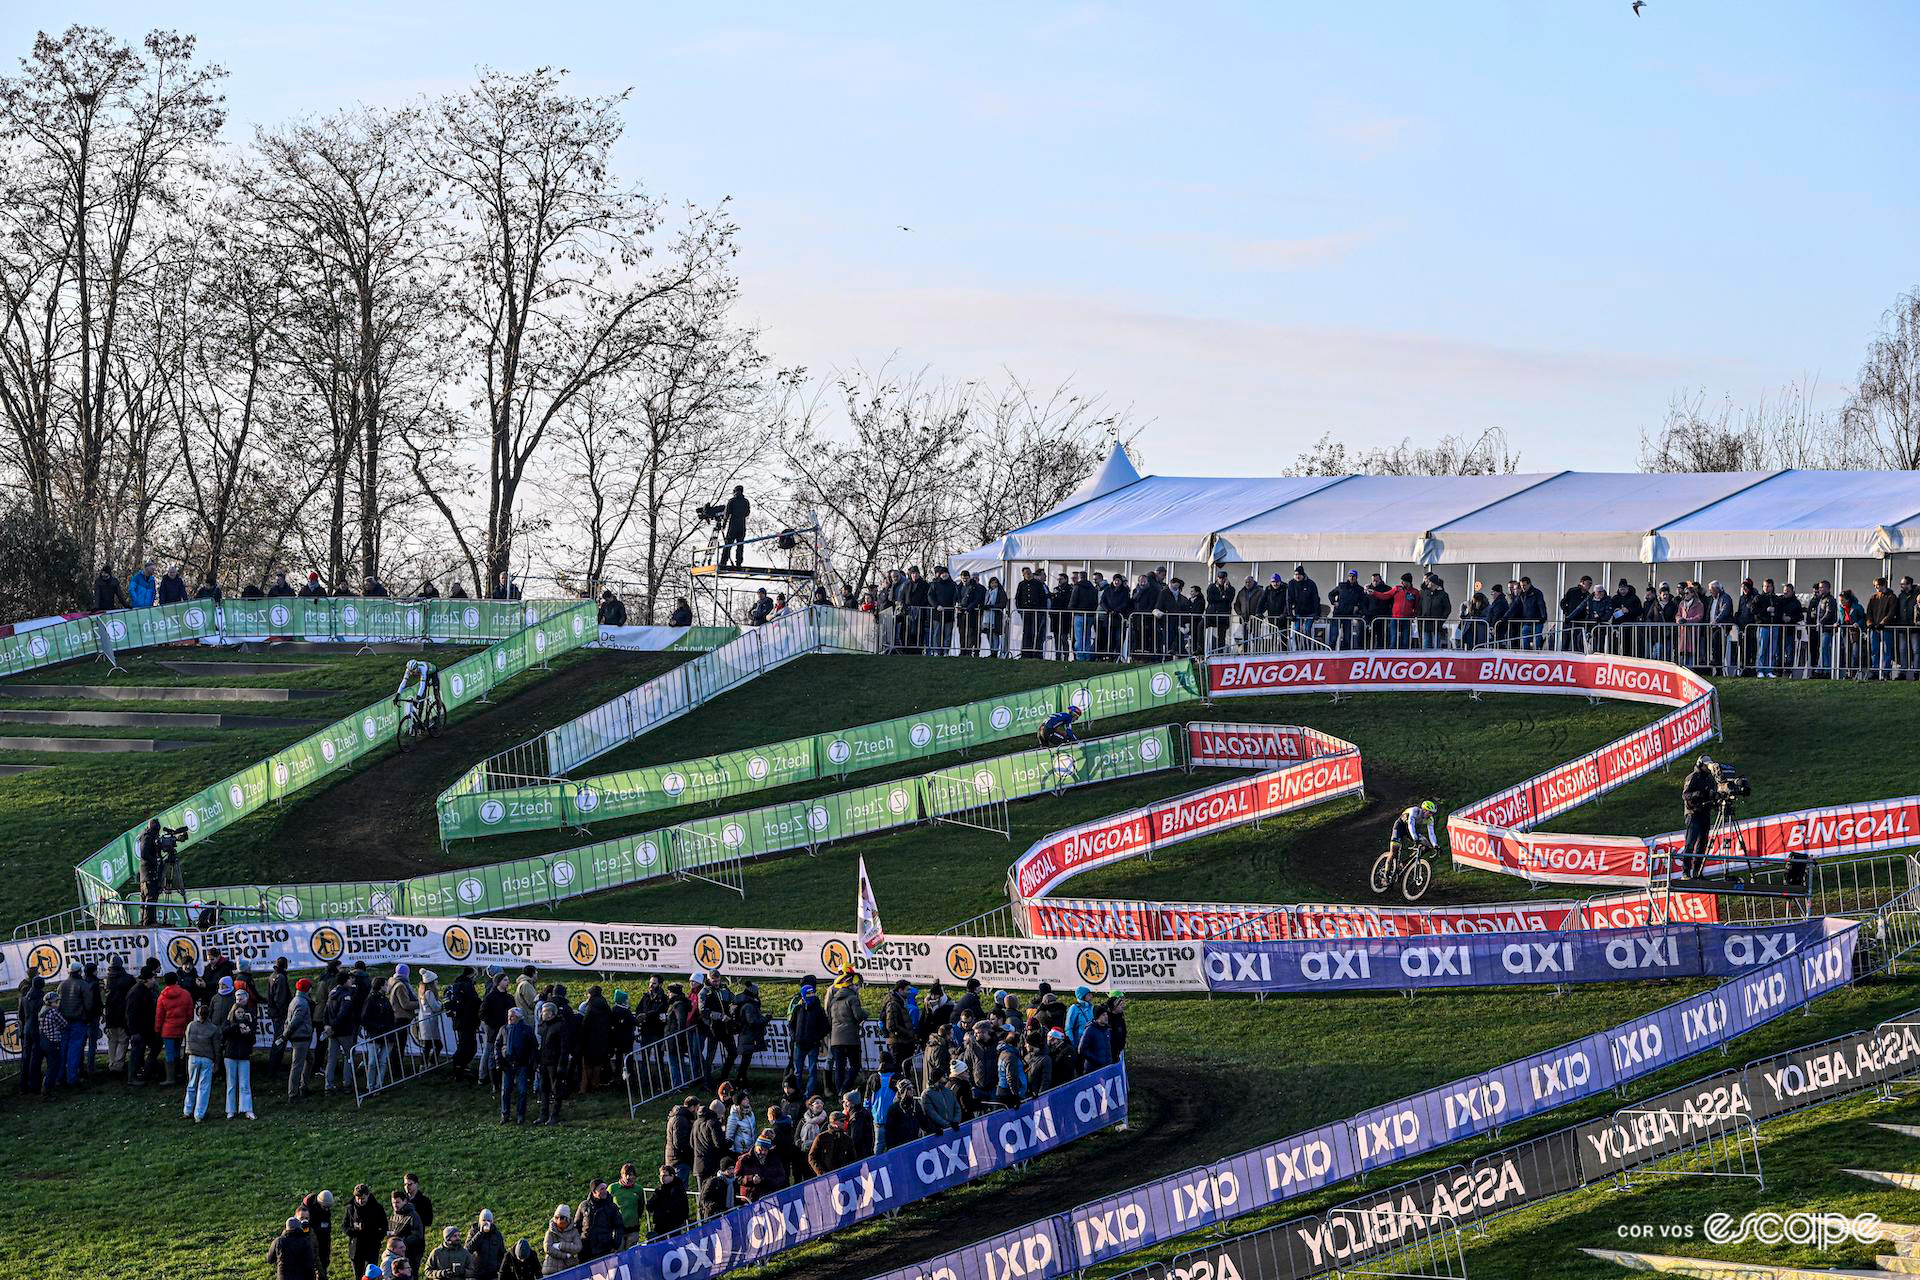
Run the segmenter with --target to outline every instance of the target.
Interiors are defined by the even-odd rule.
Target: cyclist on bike
[[[1404,839],[1408,846],[1437,849],[1436,823],[1437,805],[1433,800],[1429,799],[1407,808],[1396,818],[1392,833],[1392,841],[1398,845]]]
[[[1054,746],[1070,741],[1078,741],[1073,726],[1083,713],[1080,707],[1070,704],[1067,710],[1052,715],[1044,723],[1038,733],[1038,741],[1041,746]]]
[[[440,683],[438,671],[429,663],[421,659],[411,659],[408,663],[392,702],[402,708],[400,732],[404,734],[410,731],[424,729],[431,724],[431,714],[440,700]],[[409,684],[415,686],[409,693]]]

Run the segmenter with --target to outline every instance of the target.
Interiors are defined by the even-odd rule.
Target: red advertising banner
[[[1304,655],[1227,655],[1207,660],[1210,696],[1266,696],[1296,692],[1460,690],[1569,694],[1681,706],[1711,691],[1711,683],[1684,668],[1668,663],[1617,656],[1540,653],[1429,651],[1424,650]]]

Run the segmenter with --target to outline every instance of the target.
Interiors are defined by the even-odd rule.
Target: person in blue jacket
[[[1095,1008],[1090,987],[1081,984],[1074,991],[1075,1001],[1068,1009],[1064,1028],[1069,1042],[1077,1046],[1086,1030],[1095,1021]]]
[[[130,577],[127,595],[131,607],[149,607],[155,604],[157,592],[156,566],[152,561],[148,561]]]
[[[1055,746],[1067,741],[1078,741],[1073,726],[1084,712],[1076,705],[1070,705],[1067,710],[1053,714],[1045,721],[1038,734],[1038,741],[1041,746]]]

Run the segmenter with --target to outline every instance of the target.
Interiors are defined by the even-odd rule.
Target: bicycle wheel
[[[1420,900],[1430,885],[1433,873],[1431,864],[1425,857],[1416,857],[1408,864],[1401,878],[1401,890],[1404,898],[1410,902]]]
[[[427,736],[437,738],[444,730],[446,722],[446,711],[444,705],[436,705],[428,717],[426,724],[426,730]]]
[[[1390,850],[1378,856],[1372,865],[1370,876],[1370,887],[1375,894],[1385,894],[1392,886],[1396,869],[1396,855]]]

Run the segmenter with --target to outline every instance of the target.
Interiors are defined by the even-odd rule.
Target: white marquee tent
[[[1878,573],[1920,573],[1920,472],[1786,471],[1692,474],[1551,473],[1488,477],[1279,477],[1275,478],[1125,477],[1113,460],[1062,507],[988,545],[952,558],[952,567],[1008,575],[1023,565],[1129,573],[1165,566],[1191,583],[1215,565],[1262,577],[1303,563],[1323,585],[1348,568],[1392,575],[1430,565],[1457,586],[1527,573],[1542,590],[1557,591],[1583,573],[1614,580],[1774,578],[1806,586],[1821,578],[1863,590]]]

